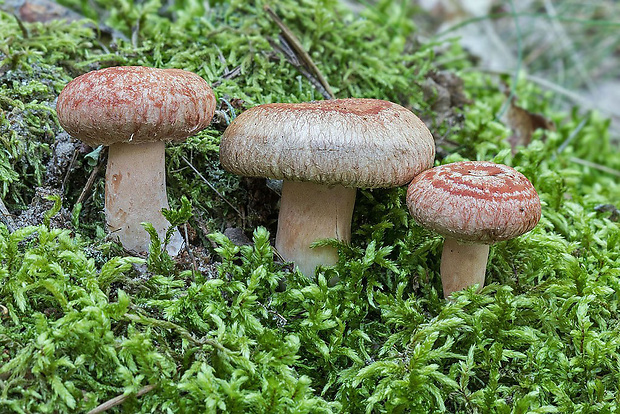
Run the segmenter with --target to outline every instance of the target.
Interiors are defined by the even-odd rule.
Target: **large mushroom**
[[[351,235],[351,222],[357,187],[372,188],[400,186],[409,183],[414,176],[432,165],[435,153],[433,137],[423,122],[410,111],[397,104],[381,100],[367,99],[343,99],[293,104],[282,103],[261,105],[245,111],[230,124],[221,139],[220,162],[226,170],[242,176],[263,177],[283,180],[276,244],[277,251],[287,260],[294,262],[301,272],[310,278],[318,265],[334,265],[338,259],[337,250],[331,247],[309,247],[316,240],[332,238],[349,243]]]
[[[445,236],[440,267],[444,296],[447,298],[454,292],[476,284],[481,288],[484,284],[486,268],[490,244],[514,238],[533,229],[541,218],[541,205],[537,192],[531,183],[525,176],[509,166],[483,161],[467,161],[439,166],[425,171],[413,179],[408,188],[407,203],[412,216],[422,226]]]
[[[141,222],[151,222],[162,239],[170,225],[161,213],[161,208],[168,208],[165,171],[165,141],[181,141],[208,126],[215,111],[215,97],[208,83],[199,76],[185,70],[127,66],[108,68],[87,73],[78,77],[65,86],[58,99],[57,112],[61,126],[71,135],[92,146],[105,145],[109,146],[105,188],[105,211],[108,230],[118,239],[125,249],[136,254],[147,254],[149,245],[149,235],[141,226]],[[183,240],[179,232],[175,231],[166,251],[175,256],[180,250]]]

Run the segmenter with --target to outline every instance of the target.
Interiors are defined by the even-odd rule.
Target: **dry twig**
[[[212,85],[212,87],[216,87],[220,85],[224,79],[231,79],[241,74],[241,66],[239,65],[231,70],[230,71],[228,67],[227,62],[220,49],[216,44],[218,52],[218,58],[224,66],[224,72],[219,81],[215,81]]]
[[[242,214],[237,207],[236,207],[217,190],[199,171],[183,156],[181,157],[188,166],[207,184],[214,192],[232,208],[237,212],[239,216],[243,219],[243,215]]]
[[[76,148],[73,152],[72,157],[67,168],[65,175],[62,182],[61,187],[60,193],[63,194],[66,187],[66,183],[79,153],[79,150]]]
[[[296,35],[289,29],[269,6],[265,5],[263,8],[280,29],[282,33],[279,37],[280,45],[277,45],[274,40],[267,38],[272,47],[285,55],[286,59],[302,73],[319,91],[323,95],[325,99],[334,99],[335,96],[329,84],[310,56],[305,50]]]
[[[102,164],[103,158],[100,153],[98,160],[98,162],[91,172],[91,173],[81,193],[76,202],[76,204],[83,203],[86,197],[88,192],[93,185],[94,181],[97,176]],[[102,153],[106,148],[104,147]]]
[[[132,395],[120,395],[113,398],[101,404],[92,410],[86,414],[97,414],[102,413],[107,410],[121,404]],[[156,385],[147,385],[136,392],[135,397],[139,397],[147,393],[156,388]]]
[[[6,226],[9,232],[11,233],[15,231],[16,225],[13,219],[13,217],[6,207],[2,199],[0,197],[0,212],[1,220]]]
[[[197,263],[192,251],[191,250],[189,240],[187,227],[187,223],[184,223],[184,231],[185,247],[189,257],[192,262],[192,276],[195,281],[196,275],[199,272]]]

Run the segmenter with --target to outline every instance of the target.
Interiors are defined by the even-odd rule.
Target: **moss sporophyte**
[[[620,226],[613,213],[620,202],[618,149],[610,142],[609,121],[594,112],[557,110],[554,97],[521,77],[510,80],[520,106],[553,122],[557,130],[534,132],[527,147],[510,148],[511,131],[497,116],[507,99],[495,77],[474,70],[456,40],[448,44],[422,41],[410,19],[415,9],[407,2],[382,0],[356,14],[334,0],[282,0],[270,6],[299,40],[338,98],[373,98],[397,103],[427,122],[438,146],[435,166],[480,159],[509,166],[531,180],[543,209],[539,224],[527,234],[490,245],[484,288],[453,292],[451,302],[444,299],[440,272],[442,237],[417,225],[406,207],[406,187],[357,190],[349,244],[331,238],[318,244],[337,249],[338,263],[316,268],[316,278],[307,278],[274,255],[279,196],[259,178],[242,178],[223,170],[219,162],[220,138],[228,123],[245,110],[262,104],[308,102],[322,98],[308,76],[274,50],[280,30],[258,1],[171,2],[71,1],[61,3],[106,26],[100,31],[82,21],[27,22],[0,11],[0,197],[15,226],[0,225],[0,412],[87,412],[99,407],[126,412],[294,412],[299,413],[358,412],[613,412],[618,411],[619,353]],[[168,208],[162,213],[188,244],[173,261],[165,250],[165,237],[146,224],[151,239],[149,259],[133,257],[105,238],[105,151],[98,152],[63,133],[56,112],[58,95],[66,84],[82,74],[114,66],[177,68],[194,73],[212,86],[217,100],[211,125],[188,139],[165,147]],[[460,76],[465,97],[437,114],[433,94],[420,86]],[[250,238],[230,241],[231,228]]]

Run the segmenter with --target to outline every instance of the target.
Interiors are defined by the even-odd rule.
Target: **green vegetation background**
[[[216,126],[167,149],[168,178],[173,220],[197,228],[197,252],[208,265],[201,273],[154,253],[148,261],[126,256],[103,238],[103,180],[100,174],[83,206],[74,205],[97,161],[97,152],[79,156],[62,189],[62,206],[70,218],[58,229],[51,216],[63,211],[58,196],[41,224],[10,231],[0,224],[0,412],[85,412],[117,395],[130,397],[110,412],[317,412],[610,413],[620,411],[619,303],[620,273],[620,228],[616,215],[599,206],[620,203],[620,185],[615,175],[573,162],[574,157],[620,170],[620,155],[609,141],[608,121],[593,113],[559,111],[551,106],[551,97],[523,80],[507,79],[523,107],[555,121],[557,131],[536,131],[532,144],[513,155],[506,140],[512,133],[498,118],[506,99],[496,79],[467,69],[470,65],[457,43],[419,42],[407,2],[381,1],[356,17],[334,0],[282,0],[271,5],[300,39],[338,96],[381,98],[401,103],[427,119],[438,120],[423,86],[427,78],[441,69],[461,76],[469,103],[453,112],[452,122],[430,122],[436,138],[448,137],[451,144],[439,148],[439,164],[468,158],[491,160],[514,166],[534,182],[543,202],[543,217],[532,233],[492,246],[486,286],[479,294],[469,289],[447,303],[440,295],[439,265],[441,239],[412,223],[404,204],[404,188],[358,192],[352,246],[340,246],[341,261],[310,282],[274,260],[267,228],[273,228],[273,216],[249,210],[243,221],[232,207],[248,206],[255,187],[268,188],[226,173],[218,167],[218,141],[223,128]],[[67,82],[83,72],[114,65],[143,65],[189,69],[214,84],[224,125],[242,107],[268,102],[295,102],[321,98],[309,81],[271,48],[268,38],[277,39],[278,31],[259,1],[219,1],[206,8],[200,1],[143,1],[64,1],[95,21],[105,8],[110,14],[105,23],[126,37],[115,39],[80,22],[20,23],[14,16],[0,11],[0,195],[11,212],[25,209],[40,186],[61,186],[46,181],[60,129],[54,109],[56,96]],[[252,244],[239,247],[218,232],[230,225],[254,229]],[[186,158],[216,187],[222,198],[190,169]],[[337,275],[341,282],[331,288],[326,281]],[[238,76],[226,75],[239,66]]]

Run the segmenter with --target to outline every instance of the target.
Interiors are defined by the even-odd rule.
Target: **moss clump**
[[[618,410],[618,313],[620,281],[620,226],[609,205],[619,207],[620,189],[617,178],[596,165],[620,171],[620,157],[609,141],[608,122],[593,113],[555,111],[550,97],[522,79],[514,86],[521,106],[554,120],[558,131],[535,132],[532,144],[513,155],[506,139],[511,133],[497,117],[505,100],[494,79],[474,72],[461,73],[469,104],[449,122],[434,125],[437,138],[449,134],[449,144],[441,141],[441,163],[465,159],[486,159],[513,165],[532,180],[543,201],[543,219],[532,233],[492,246],[485,289],[464,291],[451,303],[440,298],[439,262],[441,239],[413,224],[404,204],[404,188],[359,192],[352,245],[339,247],[341,259],[337,266],[321,270],[316,281],[307,280],[274,259],[267,230],[257,227],[250,245],[238,246],[214,230],[231,225],[269,225],[252,190],[266,186],[222,172],[217,161],[219,137],[227,120],[247,106],[272,101],[299,101],[320,98],[309,81],[271,49],[268,38],[277,39],[277,30],[258,2],[172,2],[162,8],[160,2],[114,2],[108,14],[97,0],[81,9],[86,16],[104,15],[106,24],[125,35],[111,41],[79,23],[18,24],[11,15],[0,13],[0,38],[8,39],[0,50],[0,135],[6,150],[0,153],[2,197],[13,212],[26,205],[49,172],[47,165],[61,133],[54,112],[55,97],[65,83],[80,73],[110,65],[135,64],[190,69],[214,84],[220,100],[219,117],[213,128],[168,149],[168,180],[175,224],[188,220],[199,234],[192,243],[198,265],[171,262],[165,255],[152,255],[148,262],[123,255],[96,237],[101,226],[102,180],[98,178],[82,210],[74,210],[74,231],[50,228],[47,223],[10,232],[0,224],[0,412],[84,412],[120,394],[129,397],[117,411],[150,412],[611,412]],[[456,45],[437,57],[432,44],[417,44],[414,29],[399,13],[402,2],[383,1],[356,17],[333,0],[279,1],[276,10],[299,37],[339,97],[376,97],[403,103],[430,120],[440,118],[422,88],[431,71],[442,69],[457,71],[468,64]],[[62,195],[65,207],[73,207],[92,168],[90,150],[79,150]],[[192,168],[196,168],[223,197],[219,196]],[[275,198],[261,207],[275,212]],[[342,282],[332,287],[326,282],[336,275]]]
[[[200,201],[194,205],[211,229],[219,229],[225,216],[229,222],[241,222],[239,215],[198,176],[185,160],[189,162],[209,180],[223,197],[244,208],[249,202],[244,191],[239,191],[239,179],[223,173],[219,165],[217,152],[221,130],[240,110],[252,105],[270,102],[293,102],[320,99],[311,82],[274,50],[268,40],[278,38],[278,29],[263,10],[263,2],[220,2],[206,9],[202,3],[180,2],[162,11],[158,2],[149,2],[138,5],[122,1],[111,4],[105,1],[99,5],[111,10],[105,22],[126,36],[113,40],[102,38],[79,22],[25,25],[29,31],[23,32],[15,19],[7,14],[2,14],[3,36],[10,39],[2,56],[4,99],[0,104],[7,114],[18,111],[18,125],[11,119],[3,121],[6,131],[2,136],[14,137],[6,145],[14,152],[5,163],[0,157],[0,178],[11,197],[6,200],[10,208],[24,207],[33,196],[33,188],[43,184],[44,167],[51,156],[50,146],[61,131],[53,114],[54,100],[64,84],[81,73],[111,65],[140,65],[181,68],[195,72],[214,85],[220,104],[218,115],[224,121],[214,124],[219,130],[203,131],[181,147],[170,146],[168,153],[169,180],[173,204],[183,194]],[[419,86],[431,64],[433,50],[431,45],[413,45],[404,42],[414,29],[408,24],[378,24],[379,18],[370,12],[368,19],[354,16],[336,1],[311,1],[280,3],[276,10],[301,40],[339,97],[374,97],[400,102],[419,113],[427,107]],[[70,173],[65,193],[69,204],[75,203],[93,166],[83,164],[81,156],[75,165],[79,170]],[[96,185],[82,212],[90,217],[82,222],[101,221],[103,194],[101,185]],[[253,218],[261,215],[251,203],[243,218],[251,228],[258,223]],[[26,143],[32,147],[29,152],[37,155],[24,160],[25,149],[15,150]],[[89,6],[83,10],[85,15],[95,17],[98,3],[94,9]]]

